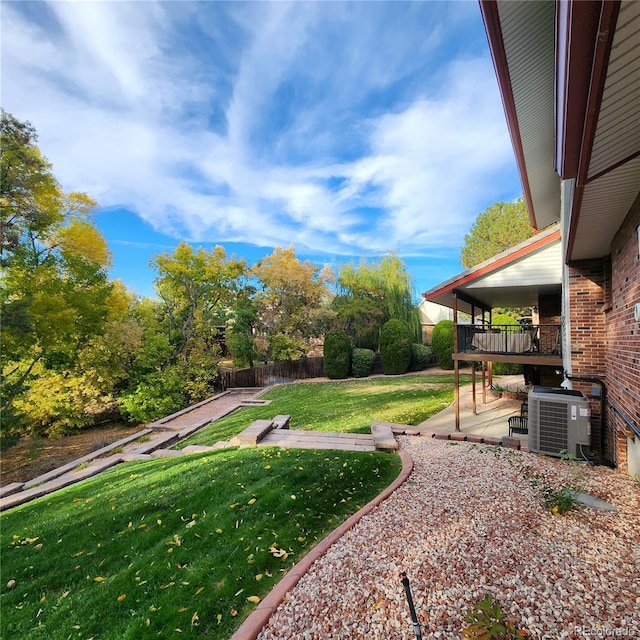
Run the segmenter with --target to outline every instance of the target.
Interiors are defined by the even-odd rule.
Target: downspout
[[[613,468],[617,467],[615,461],[607,459],[604,454],[605,448],[606,415],[607,401],[607,388],[604,382],[599,378],[588,376],[575,376],[565,371],[564,375],[565,379],[572,381],[581,382],[595,383],[599,385],[601,389],[600,398],[600,414],[601,418],[600,433],[600,463]],[[614,454],[615,452],[615,442],[614,444]]]

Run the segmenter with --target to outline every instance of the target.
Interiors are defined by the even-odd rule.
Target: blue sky
[[[64,189],[86,191],[102,205],[95,219],[113,251],[113,276],[141,295],[152,295],[154,272],[148,264],[155,254],[172,251],[181,240],[209,248],[219,243],[251,264],[277,247],[294,244],[300,258],[333,265],[396,251],[406,262],[418,293],[461,271],[459,256],[464,236],[479,213],[495,201],[516,199],[521,190],[478,5],[476,1],[414,2],[166,2],[113,0],[109,2],[2,2],[2,106],[20,120],[30,120],[39,133],[39,144]]]

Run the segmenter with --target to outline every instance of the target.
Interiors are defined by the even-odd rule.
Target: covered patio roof
[[[523,307],[537,305],[539,296],[545,294],[561,293],[562,266],[560,229],[558,225],[554,225],[539,234],[459,274],[422,294],[425,300],[437,303],[446,307],[454,308],[454,297],[457,298],[457,310],[471,314],[473,305],[476,309],[490,310],[495,307]]]

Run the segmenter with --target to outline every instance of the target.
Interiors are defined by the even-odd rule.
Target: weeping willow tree
[[[339,268],[336,282],[338,294],[333,302],[333,308],[337,315],[340,323],[347,332],[355,346],[377,350],[381,326],[390,319],[396,319],[405,322],[409,329],[413,340],[419,343],[421,334],[419,312],[413,301],[413,286],[411,276],[407,271],[403,261],[394,254],[387,254],[378,261],[361,260],[357,265],[352,262],[343,265]]]

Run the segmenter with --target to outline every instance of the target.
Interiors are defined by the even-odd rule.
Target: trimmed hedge
[[[432,354],[431,346],[417,343],[412,343],[412,354],[409,368],[412,371],[420,371],[426,369],[431,362]]]
[[[323,349],[323,367],[325,375],[331,379],[340,379],[348,377],[351,363],[351,346],[349,338],[346,332],[340,329],[336,329],[328,332],[325,337]]]
[[[452,358],[454,346],[454,324],[452,320],[442,320],[435,325],[432,334],[432,348],[437,360],[439,366],[443,369],[450,370],[454,368],[454,363]]]
[[[373,350],[364,348],[354,348],[352,352],[352,376],[359,378],[369,376],[372,370],[375,354]]]
[[[388,375],[395,375],[405,373],[408,369],[410,364],[412,352],[412,344],[410,331],[405,323],[396,319],[391,319],[382,326],[380,340],[380,352],[382,363],[383,372]]]

